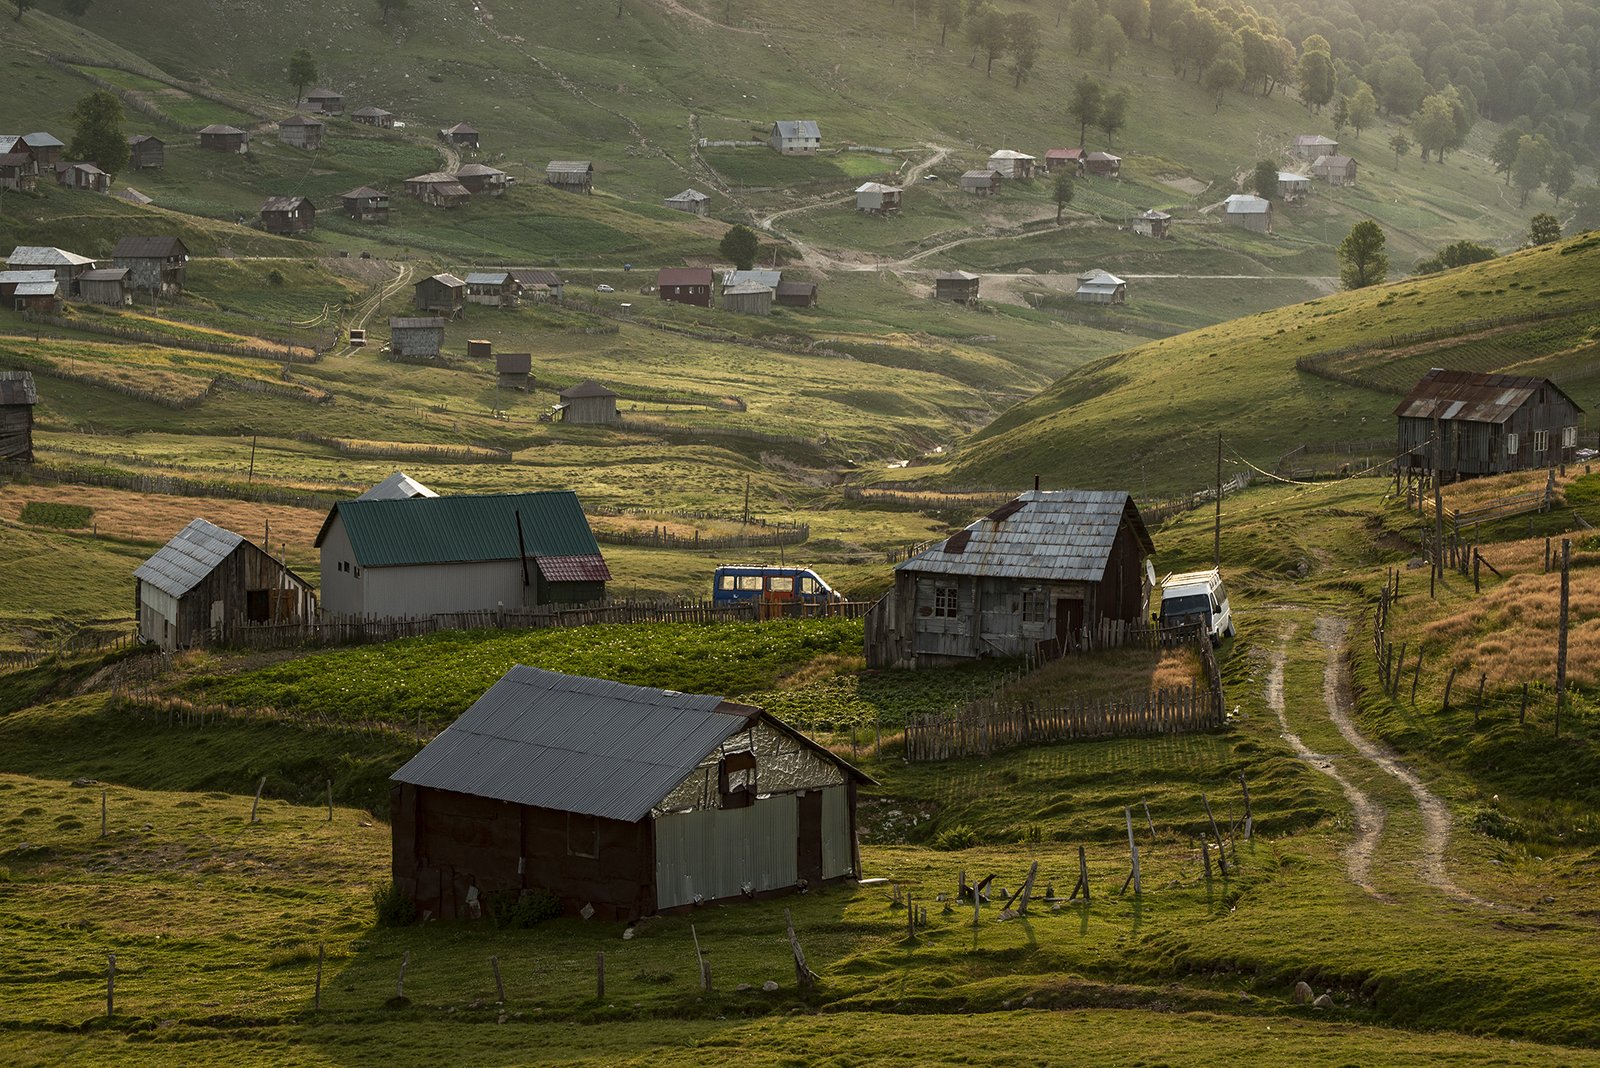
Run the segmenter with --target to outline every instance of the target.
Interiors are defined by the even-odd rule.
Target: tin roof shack
[[[65,299],[77,295],[77,277],[99,265],[95,260],[54,247],[26,246],[16,246],[7,259],[7,268],[14,271],[33,271],[48,270],[53,272],[59,285],[59,296]]]
[[[288,234],[310,231],[314,228],[315,207],[308,198],[298,196],[270,197],[260,208],[260,217],[264,229],[271,233]]]
[[[709,196],[689,187],[675,196],[665,198],[663,202],[666,207],[703,217],[707,214],[708,208]]]
[[[321,147],[325,124],[319,120],[296,114],[281,121],[278,125],[278,138],[281,143],[300,149],[313,150]]]
[[[725,287],[722,292],[722,306],[726,311],[744,314],[770,315],[775,289],[750,282],[729,287]]]
[[[130,155],[128,166],[132,169],[164,169],[164,153],[165,143],[161,138],[151,135],[135,135],[127,138]]]
[[[1137,234],[1162,239],[1170,238],[1170,228],[1172,216],[1168,213],[1154,209],[1148,209],[1135,216],[1132,221],[1132,229]]]
[[[555,160],[547,164],[547,184],[568,192],[588,194],[592,193],[594,169],[591,161],[569,161]]]
[[[32,191],[37,188],[38,167],[33,158],[25,149],[19,150],[14,149],[10,151],[0,150],[0,189],[19,192]]]
[[[1331,154],[1318,157],[1312,164],[1313,175],[1335,186],[1346,186],[1356,184],[1358,167],[1354,159],[1345,155]]]
[[[1069,172],[1080,171],[1085,157],[1085,150],[1081,148],[1051,148],[1045,153],[1044,160],[1047,172],[1053,173],[1059,170],[1064,170]]]
[[[1226,197],[1224,210],[1225,222],[1260,233],[1272,234],[1272,202],[1251,194],[1234,194]]]
[[[105,194],[110,191],[112,181],[111,176],[92,163],[80,162],[59,162],[54,165],[57,182],[63,187]]]
[[[248,153],[249,134],[243,130],[226,124],[213,124],[202,128],[198,133],[200,147],[204,149],[241,154]]]
[[[458,169],[455,173],[456,180],[471,193],[500,197],[506,190],[508,181],[506,172],[483,164],[469,163]]]
[[[450,208],[457,207],[470,201],[472,194],[454,175],[443,172],[432,172],[408,178],[405,182],[405,193],[432,206]]]
[[[508,308],[518,306],[520,287],[508,271],[470,272],[466,279],[466,299],[469,303]]]
[[[818,302],[818,285],[812,282],[781,280],[775,290],[775,300],[779,305],[793,307],[815,307]]]
[[[712,303],[712,289],[713,275],[710,268],[663,268],[658,271],[657,283],[659,299],[709,308]]]
[[[346,215],[355,220],[365,222],[388,223],[390,216],[390,198],[387,194],[368,186],[363,186],[341,194],[342,207]]]
[[[1096,270],[1079,277],[1079,284],[1075,292],[1075,296],[1078,302],[1104,304],[1124,304],[1126,300],[1127,281],[1103,270]]]
[[[1277,190],[1280,197],[1287,199],[1295,199],[1307,196],[1312,192],[1311,180],[1306,176],[1291,171],[1278,171],[1277,176]]]
[[[33,460],[32,436],[33,408],[39,400],[31,371],[0,371],[0,460],[29,462]]]
[[[616,424],[620,422],[616,393],[592,380],[587,380],[559,392],[559,419],[564,423],[583,424]]]
[[[38,270],[12,270],[0,271],[0,302],[15,311],[30,310],[52,312],[56,310],[60,299],[61,287],[55,272],[46,269]]]
[[[320,549],[324,609],[334,615],[391,618],[602,601],[611,576],[575,494],[568,490],[514,494],[465,495],[399,500],[341,501],[331,510],[314,544]]]
[[[994,656],[1017,656],[1043,649],[1073,649],[1106,618],[1134,623],[1143,620],[1149,593],[1147,559],[1153,552],[1152,540],[1130,495],[1120,491],[1033,491],[1023,494],[897,567],[894,588],[870,610],[867,620],[867,661],[873,667],[926,667]]]
[[[203,645],[223,635],[229,627],[251,623],[293,624],[310,620],[316,613],[316,597],[308,583],[266,552],[238,534],[197,517],[134,571],[140,637],[169,651]]]
[[[502,353],[494,353],[497,379],[497,388],[527,391],[530,385],[532,360],[531,353]]]
[[[375,127],[389,129],[394,127],[394,117],[392,113],[383,109],[371,105],[354,110],[351,114],[351,119],[358,123]]]
[[[129,280],[130,272],[128,268],[104,268],[85,272],[79,279],[80,298],[85,302],[113,306],[124,306],[132,304],[131,287]]]
[[[901,207],[902,187],[868,181],[855,189],[856,199],[856,211],[882,215],[898,211]]]
[[[467,301],[467,286],[465,281],[449,273],[440,273],[424,279],[415,284],[415,306],[417,310],[442,313],[452,319],[462,314]]]
[[[1313,160],[1319,156],[1336,153],[1339,147],[1339,142],[1321,135],[1309,135],[1304,134],[1295,136],[1294,143],[1294,151],[1296,155],[1308,160]]]
[[[775,289],[782,281],[781,271],[766,269],[724,271],[721,279],[724,290],[741,285],[758,285]]]
[[[820,148],[820,130],[817,122],[813,120],[780,120],[774,122],[769,132],[768,143],[773,150],[785,155],[815,155]]]
[[[459,123],[451,127],[439,130],[439,138],[457,147],[469,148],[475,150],[480,149],[479,134],[476,129],[465,123]]]
[[[1577,445],[1577,430],[1583,410],[1550,379],[1433,368],[1418,382],[1396,408],[1402,466],[1411,471],[1431,471],[1435,465],[1434,430],[1439,430],[1439,462],[1444,481],[1573,463]]]
[[[446,320],[441,317],[396,317],[389,320],[391,338],[389,348],[391,358],[397,360],[435,360],[441,352]]]
[[[26,145],[26,150],[30,153],[41,172],[62,160],[66,146],[63,142],[47,132],[37,131],[22,136],[18,140]]]
[[[955,271],[938,274],[935,279],[934,299],[966,303],[976,303],[979,297],[980,276],[962,271]]]
[[[960,176],[959,186],[962,191],[971,195],[982,196],[996,195],[999,191],[1001,182],[1000,174],[996,171],[985,168],[966,171]]]
[[[1095,151],[1087,153],[1084,159],[1084,171],[1087,175],[1120,178],[1121,157],[1105,152]]]
[[[1027,180],[1033,177],[1036,158],[1030,155],[1012,150],[1002,149],[992,154],[987,161],[987,167],[1005,179]]]
[[[546,269],[511,268],[510,273],[525,297],[533,299],[543,299],[550,296],[559,301],[563,297],[565,281],[556,272]]]
[[[329,115],[339,115],[344,112],[344,95],[324,88],[317,88],[305,94],[304,100],[310,109],[319,113]]]
[[[128,268],[131,287],[136,291],[155,293],[165,297],[181,294],[186,281],[186,267],[190,252],[181,239],[175,236],[129,236],[120,238],[112,253],[112,262],[117,267]]]
[[[857,788],[874,780],[759,708],[709,696],[628,685],[515,665],[458,719],[390,778],[394,885],[439,919],[465,918],[469,886],[486,897],[489,909],[538,888],[558,897],[567,913],[625,921],[684,906],[788,893],[860,874],[856,826]]]
[[[420,497],[434,498],[439,494],[402,472],[396,471],[358,496],[356,500],[402,500]]]

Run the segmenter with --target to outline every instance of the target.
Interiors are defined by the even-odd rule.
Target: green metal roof
[[[334,505],[314,543],[320,548],[336,517],[342,521],[360,567],[375,567],[511,560],[542,557],[600,555],[600,550],[576,495],[571,491],[544,491],[531,493],[457,496],[395,500],[349,500]],[[517,539],[519,514],[525,543],[520,553]]]

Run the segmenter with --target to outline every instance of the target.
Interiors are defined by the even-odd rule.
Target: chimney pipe
[[[1036,474],[1034,480],[1034,490],[1036,493],[1040,491],[1041,483],[1040,475]]]

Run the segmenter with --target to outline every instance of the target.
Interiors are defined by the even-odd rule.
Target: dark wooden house
[[[0,151],[0,190],[19,192],[32,191],[37,188],[38,168],[31,155],[24,149],[20,150]]]
[[[565,281],[557,272],[548,269],[510,268],[510,274],[519,287],[521,295],[525,298],[539,300],[552,298],[559,301],[563,298]]]
[[[0,307],[18,311],[30,310],[50,313],[57,310],[64,291],[54,271],[46,269],[32,270],[0,270]]]
[[[249,134],[243,130],[226,124],[212,124],[201,129],[198,133],[200,147],[204,149],[241,154],[248,152]]]
[[[228,629],[247,624],[287,624],[304,622],[315,617],[316,597],[308,583],[266,552],[238,534],[197,518],[134,571],[139,636],[167,651],[204,645],[225,635]]]
[[[1071,148],[1053,148],[1046,151],[1044,158],[1046,170],[1051,173],[1059,172],[1078,173],[1082,171],[1086,151],[1082,148],[1073,147]]]
[[[262,206],[259,213],[263,228],[271,233],[290,234],[308,231],[314,228],[315,208],[310,199],[300,196],[270,197]]]
[[[982,196],[990,196],[998,193],[1001,185],[1001,176],[999,172],[986,167],[967,171],[960,176],[959,184],[962,191],[971,195]]]
[[[164,167],[164,140],[153,135],[135,135],[127,138],[130,154],[128,166],[132,169],[159,169]]]
[[[463,313],[467,300],[467,287],[465,281],[450,273],[440,273],[420,280],[415,286],[415,306],[417,310],[439,313],[453,319]]]
[[[663,268],[658,271],[657,283],[659,298],[664,301],[669,301],[710,308],[712,301],[713,272],[708,268]]]
[[[979,300],[980,276],[962,271],[940,273],[935,279],[934,299],[964,303],[973,303]]]
[[[1574,461],[1583,410],[1556,384],[1544,378],[1441,369],[1431,369],[1397,406],[1400,464],[1405,471],[1424,473],[1433,470],[1437,461],[1443,480],[1550,467]]]
[[[472,271],[465,277],[467,303],[496,307],[509,308],[519,306],[520,286],[508,270]]]
[[[480,148],[479,134],[476,129],[465,123],[458,123],[451,127],[440,129],[439,138],[459,148],[465,148],[476,150]]]
[[[55,136],[43,131],[36,131],[25,135],[21,139],[34,159],[41,173],[63,159],[67,146]]]
[[[391,338],[389,348],[390,356],[397,360],[421,360],[437,358],[441,354],[446,319],[433,316],[421,317],[394,317],[389,320]]]
[[[432,172],[406,179],[405,184],[406,194],[432,206],[449,208],[461,206],[471,200],[472,194],[454,175],[444,172]]]
[[[504,194],[508,185],[508,175],[503,171],[480,163],[468,163],[453,173],[457,181],[471,193],[498,197]]]
[[[300,114],[296,114],[281,121],[278,125],[278,137],[281,142],[295,148],[314,150],[321,147],[325,125],[322,121]]]
[[[379,128],[392,129],[394,125],[394,117],[392,113],[386,110],[372,106],[368,106],[356,110],[351,113],[351,119],[355,122]]]
[[[770,315],[775,289],[756,283],[743,283],[732,286],[725,286],[722,291],[722,306],[725,311],[743,314]]]
[[[497,388],[527,391],[530,383],[532,358],[531,353],[509,353],[502,352],[494,354],[497,379]]]
[[[1337,153],[1340,143],[1323,135],[1300,134],[1294,138],[1294,154],[1309,161],[1321,156]]]
[[[617,424],[620,420],[617,403],[618,395],[613,391],[591,380],[587,380],[559,392],[559,419],[564,423],[585,424]]]
[[[776,288],[776,301],[779,305],[795,307],[815,307],[818,302],[818,283],[786,279],[780,281]]]
[[[344,95],[324,88],[316,88],[307,93],[304,99],[310,109],[319,113],[329,115],[341,115],[344,110]]]
[[[1088,152],[1083,161],[1083,172],[1089,176],[1120,177],[1120,169],[1122,158],[1110,153],[1098,151]]]
[[[186,281],[186,268],[190,253],[181,239],[175,236],[128,236],[120,239],[113,249],[112,258],[114,266],[128,268],[130,285],[135,291],[155,293],[162,296],[176,296],[181,294]]]
[[[129,268],[117,267],[113,268],[101,268],[86,272],[79,279],[79,296],[84,302],[111,306],[124,306],[132,303]]]
[[[0,460],[27,462],[33,461],[32,429],[33,425],[33,408],[38,402],[38,396],[31,371],[0,371]]]
[[[475,918],[536,889],[554,895],[567,913],[617,921],[713,902],[775,896],[860,876],[856,818],[858,786],[873,781],[822,746],[760,709],[709,696],[628,685],[518,665],[512,668],[458,719],[392,776],[393,880],[418,908],[442,920]]]
[[[390,198],[387,194],[368,186],[363,186],[340,195],[343,209],[347,216],[358,221],[388,223],[390,215]]]
[[[926,667],[998,656],[1018,656],[1043,650],[1066,651],[1077,647],[1107,619],[1135,625],[1143,621],[1149,602],[1152,540],[1130,495],[1119,491],[1033,491],[1025,493],[896,567],[894,587],[871,609],[867,618],[867,661],[872,667]]]
[[[1351,157],[1339,154],[1332,154],[1318,157],[1312,164],[1312,171],[1314,176],[1336,186],[1354,185],[1357,181],[1358,167],[1357,162]]]
[[[703,217],[707,215],[709,196],[689,187],[678,194],[664,199],[664,206],[669,208]]]
[[[587,194],[593,191],[594,165],[589,161],[556,160],[548,163],[546,171],[548,184],[564,191]]]
[[[59,285],[59,296],[65,300],[77,295],[77,280],[80,275],[99,266],[97,261],[59,248],[35,246],[16,246],[7,259],[7,267],[12,270],[31,271],[48,270],[53,272]]]

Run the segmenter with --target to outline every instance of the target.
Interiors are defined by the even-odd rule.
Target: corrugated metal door
[[[791,886],[796,882],[797,803],[794,795],[779,795],[759,800],[752,806],[735,809],[714,809],[668,815],[655,819],[657,908],[667,908],[691,903],[697,893],[706,901],[739,895],[748,881],[756,892]]]
[[[854,851],[850,821],[848,787],[843,785],[825,788],[822,792],[822,866],[824,879],[832,879],[846,874],[851,865]]]

